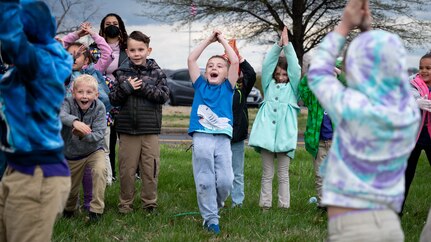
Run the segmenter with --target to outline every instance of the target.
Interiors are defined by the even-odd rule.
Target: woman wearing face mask
[[[123,62],[127,60],[127,55],[125,51],[127,47],[127,39],[128,35],[123,21],[121,17],[114,13],[108,13],[101,21],[99,35],[103,37],[111,48],[113,60],[109,66],[108,66],[103,74],[106,78],[107,85],[111,89],[115,81],[114,77],[112,74]],[[115,150],[117,138],[117,134],[115,128],[115,115],[118,111],[114,106],[109,113],[110,121],[108,121],[108,129],[110,129],[110,135],[108,139],[105,137],[107,145],[106,153],[109,153],[109,157],[112,173],[109,168],[107,179],[108,184],[116,180],[115,167],[115,163],[116,157]],[[96,59],[100,57],[100,52],[96,45],[92,44],[90,48],[93,55]]]

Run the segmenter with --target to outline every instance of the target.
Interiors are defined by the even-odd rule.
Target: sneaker
[[[74,216],[75,212],[73,211],[68,211],[64,210],[62,215],[63,215],[64,218],[72,218]]]
[[[232,208],[242,208],[242,203],[236,204],[237,203],[232,203],[231,209]]]
[[[91,212],[90,211],[87,218],[87,222],[92,223],[94,223],[98,222],[101,218],[102,214]]]
[[[158,213],[157,208],[155,207],[146,207],[148,208],[144,208],[144,210],[147,214],[148,215],[157,215]]]
[[[221,230],[220,232],[220,228],[218,224],[210,224],[207,228],[208,231],[214,233],[216,235],[220,234]]]
[[[123,214],[127,214],[133,212],[133,208],[131,206],[127,205],[119,205],[118,208],[119,213]]]
[[[268,213],[271,207],[269,207],[263,206],[265,207],[261,207],[262,212],[266,213],[267,211]]]

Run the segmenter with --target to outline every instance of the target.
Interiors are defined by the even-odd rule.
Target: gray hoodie
[[[102,149],[104,144],[104,136],[106,128],[106,110],[104,105],[100,100],[96,99],[87,111],[83,112],[75,101],[73,97],[67,97],[64,102],[61,109],[60,116],[63,126],[61,133],[64,141],[64,153],[67,160],[74,160],[81,159],[100,149]],[[80,121],[90,126],[92,132],[84,137],[82,138],[72,134],[72,123],[76,120]]]

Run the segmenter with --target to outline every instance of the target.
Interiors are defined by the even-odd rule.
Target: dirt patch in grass
[[[163,105],[163,115],[189,115],[191,110],[191,106],[177,106]]]

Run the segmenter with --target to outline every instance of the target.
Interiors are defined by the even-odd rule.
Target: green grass
[[[70,219],[61,218],[55,225],[53,237],[53,241],[225,241],[323,241],[327,234],[326,228],[327,224],[326,214],[315,208],[313,204],[308,204],[309,197],[315,196],[312,164],[311,157],[303,148],[299,148],[290,166],[291,208],[287,210],[276,209],[277,187],[277,180],[274,176],[273,207],[268,213],[262,213],[258,206],[261,174],[261,160],[259,154],[249,147],[246,151],[245,162],[245,192],[246,196],[243,208],[239,209],[230,209],[231,200],[227,201],[226,208],[221,211],[220,223],[222,231],[221,236],[214,236],[203,230],[201,217],[198,213],[195,188],[192,172],[191,157],[191,151],[185,151],[188,147],[184,145],[171,146],[161,145],[161,169],[159,179],[158,193],[159,215],[147,215],[141,208],[138,189],[135,198],[135,210],[132,214],[120,215],[117,211],[119,188],[118,182],[106,189],[105,196],[106,209],[102,219],[99,223],[89,225],[84,222],[85,215],[81,214],[74,218]],[[430,167],[422,156],[413,182],[402,223],[406,237],[406,241],[418,241],[419,235],[426,219],[427,213],[430,206],[431,191],[429,187]],[[139,189],[140,184],[138,180],[135,186]]]

